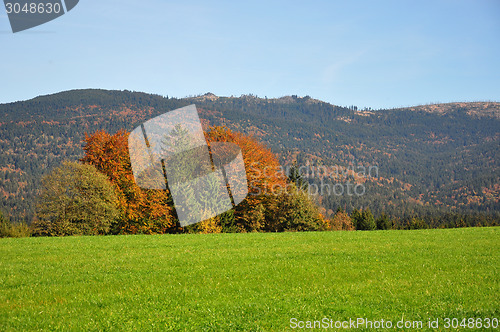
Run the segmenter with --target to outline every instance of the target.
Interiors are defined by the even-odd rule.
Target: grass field
[[[372,321],[389,320],[422,321],[425,329],[429,319],[440,319],[441,330],[444,318],[500,318],[500,228],[469,228],[458,229],[409,231],[337,232],[241,234],[81,237],[0,239],[0,330],[155,330],[221,330],[270,331],[293,330],[290,319],[296,318],[296,322],[328,319],[341,321],[363,317]]]

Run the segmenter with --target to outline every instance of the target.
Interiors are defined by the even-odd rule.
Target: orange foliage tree
[[[235,226],[241,231],[274,231],[297,230],[317,230],[324,229],[325,221],[315,205],[307,194],[297,189],[295,185],[288,182],[284,172],[275,154],[263,144],[259,142],[254,138],[240,133],[234,132],[225,127],[210,127],[206,134],[207,142],[233,142],[241,148],[245,166],[249,188],[249,193],[246,199],[235,208],[234,215]]]
[[[208,143],[212,142],[231,142],[237,144],[241,149],[245,165],[250,194],[255,195],[275,193],[286,187],[287,183],[284,173],[275,154],[263,144],[259,142],[253,137],[240,133],[231,131],[228,127],[215,126],[217,127],[209,127],[209,131],[205,133]]]

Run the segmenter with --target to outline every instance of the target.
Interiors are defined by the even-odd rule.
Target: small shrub
[[[412,230],[419,229],[428,229],[429,227],[429,225],[423,220],[419,218],[413,217],[409,223],[408,229]]]
[[[0,238],[9,237],[17,237],[15,238],[24,237],[30,237],[31,233],[29,226],[24,223],[12,223],[0,213]]]
[[[330,229],[336,231],[354,231],[355,229],[351,219],[347,213],[341,210],[339,210],[335,215],[333,219],[330,222]]]

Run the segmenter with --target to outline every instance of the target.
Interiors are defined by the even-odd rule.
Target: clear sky
[[[29,99],[39,95],[80,88],[126,89],[179,97],[210,92],[224,96],[251,94],[269,98],[295,94],[301,96],[307,95],[338,105],[353,105],[376,108],[404,106],[438,102],[500,100],[500,0],[449,0],[291,1],[234,1],[100,0],[82,0],[74,9],[60,18],[24,32],[12,34],[4,8],[0,7],[0,103]]]

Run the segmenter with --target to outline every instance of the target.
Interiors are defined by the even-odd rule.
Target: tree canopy
[[[34,235],[93,235],[109,233],[112,225],[120,216],[120,212],[118,208],[118,201],[114,188],[105,175],[99,172],[94,166],[71,162],[64,162],[61,166],[56,168],[42,180],[42,187],[38,205],[38,220],[33,224]]]

